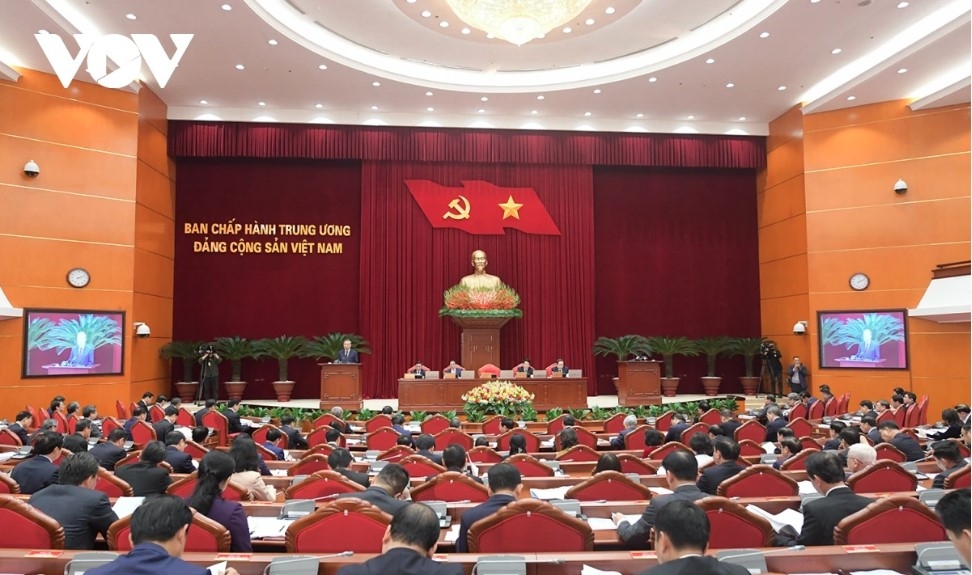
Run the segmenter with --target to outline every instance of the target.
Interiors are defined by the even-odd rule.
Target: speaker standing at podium
[[[359,363],[358,352],[351,348],[352,344],[351,340],[347,339],[343,341],[343,347],[334,361],[334,363],[346,364]]]

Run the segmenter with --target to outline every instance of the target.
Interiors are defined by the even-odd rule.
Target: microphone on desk
[[[341,557],[350,557],[354,555],[353,551],[349,550],[334,554],[315,556],[307,556],[287,558],[276,562],[272,561],[266,566],[263,572],[263,575],[270,575],[272,567],[284,565],[292,563],[307,562],[311,560],[318,562],[322,559]]]
[[[787,551],[802,551],[806,549],[806,545],[794,545],[796,546],[779,548],[766,551],[753,550],[749,551],[745,550],[740,550],[743,552],[727,551],[721,551],[716,553],[717,560],[740,565],[748,569],[753,573],[757,573],[764,572],[768,570],[763,559],[766,555]],[[739,561],[740,559],[751,558],[759,558],[758,566],[753,562]]]

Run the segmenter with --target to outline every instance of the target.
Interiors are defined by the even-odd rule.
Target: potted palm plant
[[[231,365],[231,380],[224,383],[229,399],[240,399],[244,393],[247,383],[241,376],[241,365],[243,359],[252,358],[254,354],[253,342],[245,338],[235,336],[233,337],[220,337],[215,340],[214,345],[217,354],[221,357],[230,361]]]
[[[181,380],[175,383],[177,392],[181,400],[185,403],[191,403],[195,399],[199,384],[198,380],[193,380],[193,370],[196,363],[197,351],[204,343],[197,341],[171,341],[163,346],[160,350],[160,358],[171,360],[181,360],[183,372]]]
[[[306,338],[299,336],[284,336],[257,340],[253,342],[255,358],[269,357],[278,361],[278,380],[272,382],[278,401],[285,402],[290,401],[295,382],[289,379],[288,373],[289,359],[301,356],[307,342]]]
[[[626,335],[616,338],[600,337],[594,342],[593,353],[602,356],[615,356],[618,363],[618,373],[617,386],[620,402],[626,403],[628,390],[632,388],[628,366],[630,357],[646,356],[651,353],[651,348],[647,339],[639,335]]]
[[[301,355],[303,357],[309,357],[318,360],[331,361],[338,358],[340,352],[343,348],[343,343],[346,339],[351,341],[351,348],[359,353],[371,353],[368,342],[359,335],[347,333],[334,332],[323,336],[316,336],[306,342]]]
[[[647,337],[651,350],[663,357],[665,371],[665,377],[661,378],[661,384],[663,395],[672,398],[676,395],[680,379],[673,376],[673,360],[675,355],[690,356],[696,356],[699,352],[693,341],[683,336],[675,337]]]
[[[729,354],[733,341],[731,338],[724,336],[717,337],[708,337],[695,340],[694,344],[698,351],[706,356],[707,366],[707,375],[701,378],[704,389],[707,396],[717,396],[722,377],[715,375],[716,363],[718,356]]]
[[[740,382],[745,395],[755,395],[759,388],[760,378],[754,375],[754,368],[755,358],[760,355],[762,344],[766,338],[756,337],[741,337],[739,338],[734,338],[730,352],[733,355],[740,355],[744,357],[745,369],[745,375],[740,377]]]
[[[55,324],[47,318],[40,317],[32,319],[28,327],[28,335],[26,363],[30,365],[31,350],[45,351],[53,348],[53,341],[51,337],[51,332],[54,328]]]

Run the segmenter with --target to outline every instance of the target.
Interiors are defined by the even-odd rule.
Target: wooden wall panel
[[[0,133],[0,157],[10,159],[10,168],[0,171],[0,188],[6,185],[57,192],[127,200],[133,200],[135,194],[131,182],[135,172],[135,160],[133,156],[106,153],[95,149],[73,147],[46,141],[39,141],[15,136],[8,133]],[[25,176],[20,168],[29,160],[34,160],[41,168],[41,176],[36,179]]]
[[[805,214],[799,214],[785,221],[770,224],[759,228],[759,259],[761,264],[807,253],[807,218]]]
[[[793,256],[761,263],[760,290],[761,298],[765,299],[783,297],[807,293],[808,278],[807,273],[807,254],[800,254]]]
[[[145,294],[167,299],[171,302],[173,295],[174,276],[173,263],[171,258],[137,248],[134,255],[134,290],[136,294]]]
[[[49,192],[33,189],[8,186],[4,191],[3,204],[11,209],[0,209],[0,228],[5,234],[24,237],[55,238],[77,242],[131,246],[134,240],[134,231],[131,225],[134,219],[135,207],[133,202],[100,198],[78,194]]]
[[[137,203],[150,209],[167,218],[174,220],[175,200],[175,182],[168,176],[151,168],[144,164],[140,164],[136,172],[137,183],[136,188],[138,194]]]

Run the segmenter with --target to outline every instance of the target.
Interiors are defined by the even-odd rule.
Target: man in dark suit
[[[551,369],[551,373],[557,373],[562,374],[563,377],[566,377],[569,371],[569,369],[566,365],[563,359],[558,358],[555,364]]]
[[[767,423],[766,428],[765,442],[776,443],[778,439],[778,433],[780,429],[786,426],[786,421],[782,416],[782,411],[779,407],[774,405],[769,407],[766,412]]]
[[[132,411],[132,417],[124,423],[124,430],[126,434],[126,439],[133,442],[132,429],[136,422],[144,422],[147,417],[147,411],[140,407],[138,407]]]
[[[29,436],[27,430],[32,424],[33,420],[33,417],[29,411],[21,411],[16,416],[16,421],[8,427],[8,430],[16,434],[24,446],[29,445]]]
[[[407,370],[406,369],[406,374],[411,374],[417,379],[425,378],[427,371],[431,370],[420,361],[416,361],[416,363]]]
[[[939,467],[942,471],[934,477],[932,488],[945,489],[945,479],[953,473],[969,464],[961,455],[957,445],[953,442],[949,441],[939,441],[932,444],[931,448],[936,462]]]
[[[401,435],[411,438],[411,431],[410,431],[404,427],[405,420],[403,414],[394,414],[391,419],[391,428],[397,432]]]
[[[266,440],[263,444],[264,447],[275,455],[276,459],[281,461],[285,460],[285,453],[283,449],[279,447],[276,443],[283,435],[281,431],[275,428],[270,428],[266,434]]]
[[[352,344],[351,340],[347,339],[343,343],[343,348],[338,354],[338,358],[335,358],[334,363],[341,363],[345,364],[352,363],[359,363],[359,359],[358,352],[352,348]]]
[[[797,393],[807,390],[807,381],[808,373],[807,369],[798,356],[793,356],[793,362],[786,368],[786,380],[789,384],[792,392]]]
[[[435,440],[430,434],[421,434],[416,438],[415,443],[417,450],[416,454],[425,457],[437,465],[442,465],[442,456],[431,452],[435,445]]]
[[[610,443],[610,448],[619,450],[625,448],[625,437],[637,427],[637,418],[632,414],[628,414],[623,421],[623,427],[617,436],[611,438]]]
[[[674,441],[681,441],[681,435],[690,425],[688,424],[686,416],[680,413],[676,413],[673,417],[672,424],[666,434],[665,439],[666,443]]]
[[[966,488],[952,491],[943,496],[934,509],[940,517],[948,538],[953,544],[958,552],[958,556],[966,568],[969,568],[970,549],[972,549],[972,536],[970,536],[970,490]]]
[[[721,423],[720,424],[724,435],[729,438],[735,439],[735,432],[741,425],[741,423],[735,420],[731,411],[723,408],[720,412]]]
[[[340,421],[331,420],[331,426],[336,428],[341,433],[348,434],[353,433],[351,426],[344,419],[344,409],[339,406],[335,406],[330,410],[330,414]]]
[[[736,475],[746,468],[738,463],[739,451],[739,444],[733,439],[723,436],[713,441],[713,465],[703,470],[697,484],[698,488],[708,494],[715,495],[720,484],[724,481]]]
[[[185,452],[186,446],[186,440],[184,435],[176,430],[165,435],[166,452],[164,460],[172,466],[172,473],[192,473],[195,469],[191,455]]]
[[[857,413],[861,417],[868,417],[868,416],[876,418],[877,414],[874,410],[874,404],[869,400],[864,399],[859,402],[859,406],[860,408]]]
[[[94,456],[99,461],[101,466],[110,471],[114,470],[115,464],[124,457],[126,453],[123,447],[126,441],[124,430],[117,428],[110,432],[106,440],[90,448],[88,452]]]
[[[121,467],[115,471],[115,475],[126,482],[132,487],[134,496],[141,497],[164,494],[172,481],[167,470],[158,465],[165,460],[166,452],[166,445],[160,441],[152,441],[145,446],[141,453],[139,462]]]
[[[890,443],[900,451],[905,454],[907,461],[918,461],[924,458],[925,454],[917,440],[910,435],[901,432],[897,424],[893,421],[885,421],[878,426],[881,435],[883,440]]]
[[[461,445],[453,443],[449,445],[443,450],[442,457],[443,464],[447,472],[452,471],[463,473],[478,483],[482,484],[484,480],[473,475],[467,464],[467,456],[466,451]]]
[[[90,420],[82,419],[77,421],[74,434],[64,436],[62,448],[73,453],[84,452],[88,451],[89,445],[88,441],[90,437],[92,424]]]
[[[531,366],[529,360],[524,360],[516,369],[516,373],[524,373],[528,377],[532,377],[534,370]]]
[[[192,513],[183,500],[174,496],[164,495],[148,499],[136,509],[131,519],[131,537],[134,547],[129,553],[120,556],[108,564],[86,571],[86,575],[156,575],[162,573],[169,575],[209,575],[208,569],[185,562],[180,557],[184,552],[187,536],[187,528],[192,520]],[[239,575],[234,568],[228,567],[223,575]]]
[[[203,409],[201,409],[195,412],[194,417],[197,426],[204,426],[203,419],[202,419],[210,410],[214,409],[216,403],[215,399],[206,399]]]
[[[60,456],[63,440],[62,436],[54,431],[45,431],[38,434],[33,443],[33,450],[34,456],[16,465],[11,473],[11,478],[19,484],[21,494],[32,494],[58,482],[58,467],[52,462]]]
[[[464,512],[460,520],[460,528],[456,543],[456,551],[460,553],[468,552],[468,529],[478,521],[492,515],[516,500],[523,488],[520,472],[515,466],[507,463],[501,463],[493,466],[490,470],[488,476],[488,488],[490,496],[488,500],[475,507]]]
[[[102,436],[100,419],[95,405],[86,405],[82,410],[82,418],[92,422],[91,437],[98,438]]]
[[[450,374],[448,375],[453,375],[457,378],[461,376],[462,372],[465,369],[460,365],[458,365],[453,359],[449,364],[443,371],[443,375]]]
[[[655,532],[655,549],[659,565],[642,572],[638,575],[670,575],[693,574],[720,575],[748,575],[749,571],[740,565],[722,562],[711,556],[704,556],[710,533],[710,524],[706,513],[692,502],[682,500],[672,502],[658,511],[654,528]]]
[[[156,438],[160,441],[164,441],[170,432],[174,431],[175,427],[175,423],[178,415],[178,409],[172,406],[169,406],[165,409],[163,418],[151,424],[156,434]]]
[[[286,415],[281,417],[280,422],[281,423],[280,430],[288,436],[288,448],[299,450],[308,448],[308,444],[305,438],[301,435],[300,430],[293,427],[294,419],[292,416]]]
[[[432,509],[422,503],[413,503],[405,506],[395,514],[383,537],[382,544],[382,554],[357,565],[349,565],[338,569],[338,575],[383,575],[389,573],[400,575],[462,575],[464,571],[461,565],[431,560],[436,548],[440,530],[438,516]]]
[[[327,456],[328,466],[348,479],[366,488],[370,487],[370,480],[367,473],[353,471],[349,469],[353,459],[350,451],[345,448],[337,447]]]
[[[823,494],[823,498],[808,501],[804,506],[804,521],[801,533],[797,536],[793,527],[786,526],[780,531],[776,541],[782,545],[791,546],[796,544],[811,546],[834,544],[833,535],[834,528],[842,519],[867,507],[874,500],[854,494],[844,483],[845,474],[837,453],[830,451],[822,451],[812,454],[806,461],[806,471],[809,479],[818,493]]]
[[[829,437],[823,446],[822,450],[837,450],[840,445],[840,439],[839,435],[848,425],[842,421],[834,420],[829,425]]]
[[[872,416],[865,416],[861,418],[860,428],[862,433],[866,435],[871,441],[874,446],[883,441],[880,431],[877,427],[876,418]]]
[[[336,498],[358,498],[373,504],[383,511],[392,515],[408,504],[408,496],[409,476],[402,466],[392,463],[382,468],[372,485],[362,492],[341,494]]]
[[[149,412],[149,408],[155,403],[155,397],[152,392],[146,391],[142,395],[140,400],[136,403],[137,407],[142,408],[147,413]]]
[[[226,405],[226,409],[223,413],[227,420],[228,426],[228,433],[233,434],[240,433],[243,431],[240,417],[237,412],[240,401],[235,399],[230,399]]]
[[[119,519],[112,509],[106,494],[95,490],[99,468],[98,460],[89,453],[75,453],[66,458],[60,463],[58,484],[49,486],[32,495],[28,503],[54,519],[64,528],[65,549],[93,549],[96,535],[100,533],[104,538],[110,525]]]
[[[698,474],[698,464],[695,456],[691,453],[679,450],[671,453],[664,458],[662,463],[666,471],[666,477],[669,487],[674,493],[653,497],[641,517],[633,525],[624,519],[624,515],[620,513],[612,513],[612,519],[617,527],[619,536],[628,546],[643,549],[648,549],[648,535],[655,522],[658,511],[673,501],[695,501],[707,495],[697,487],[696,482]]]

